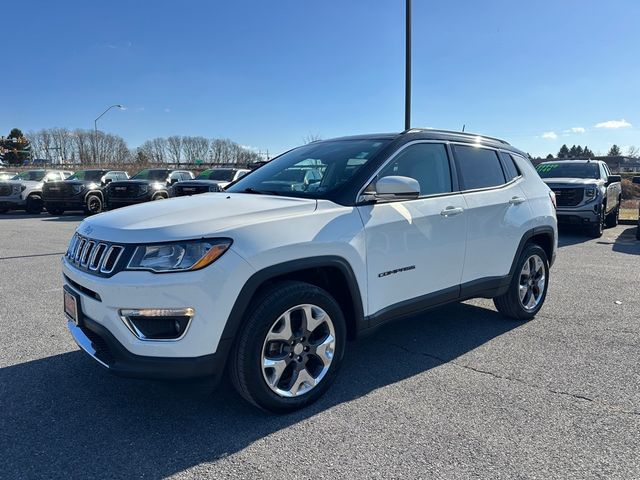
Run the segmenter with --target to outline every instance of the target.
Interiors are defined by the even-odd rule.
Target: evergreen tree
[[[21,130],[17,128],[13,128],[7,137],[0,138],[0,151],[3,155],[3,161],[13,165],[21,165],[30,158],[30,154],[31,146],[29,141],[23,134]]]
[[[569,157],[569,150],[566,144],[563,144],[558,153],[557,157],[561,159],[565,159]]]
[[[555,158],[554,157],[552,154],[548,154],[546,157],[547,160],[551,160]]]
[[[584,151],[583,149],[579,144],[576,148],[576,158],[584,158]]]
[[[610,149],[607,155],[610,156],[621,156],[621,151],[619,147],[615,144],[610,148]]]
[[[569,158],[573,159],[577,157],[577,150],[575,145],[573,145],[569,150]]]

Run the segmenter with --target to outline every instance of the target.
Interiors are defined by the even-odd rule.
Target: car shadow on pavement
[[[618,236],[613,244],[612,251],[617,252],[635,255],[640,255],[640,240],[637,240],[636,235],[636,229],[639,227],[630,227],[621,232],[622,233]]]
[[[0,448],[3,453],[2,477],[10,478],[162,478],[205,462],[212,462],[242,450],[257,440],[340,405],[448,362],[520,325],[502,317],[494,311],[467,304],[454,304],[422,315],[388,325],[372,336],[349,344],[342,370],[332,388],[316,403],[301,411],[283,416],[267,414],[248,405],[224,382],[215,393],[197,383],[165,383],[117,378],[104,371],[81,352],[75,351],[0,369],[0,433]]]
[[[566,226],[562,225],[564,226],[558,227],[558,247],[560,248],[579,244],[587,242],[594,239],[590,237],[584,229],[579,227],[571,226]]]

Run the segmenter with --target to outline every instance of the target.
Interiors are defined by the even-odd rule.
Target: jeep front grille
[[[75,234],[72,239],[66,254],[67,260],[80,269],[96,274],[109,275],[113,273],[125,250],[125,246],[94,240]]]

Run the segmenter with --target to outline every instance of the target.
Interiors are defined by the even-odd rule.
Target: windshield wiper
[[[250,187],[249,188],[245,188],[242,193],[258,194],[275,195],[279,195],[279,192],[270,190],[260,190]]]

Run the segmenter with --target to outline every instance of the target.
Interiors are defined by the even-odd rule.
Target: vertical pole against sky
[[[411,121],[411,0],[406,0],[406,37],[405,56],[406,54],[405,63],[405,130],[410,129]]]

